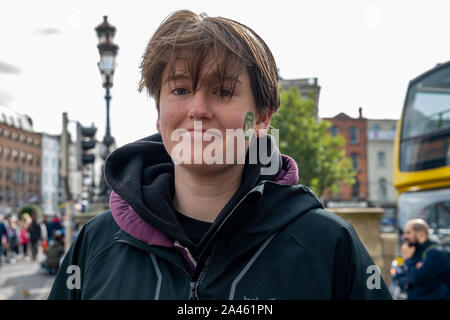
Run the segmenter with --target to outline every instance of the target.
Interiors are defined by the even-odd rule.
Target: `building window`
[[[20,140],[21,142],[25,142],[26,140],[26,136],[23,134],[20,135]]]
[[[381,178],[378,180],[379,196],[380,200],[385,201],[387,198],[387,182],[385,178]]]
[[[40,181],[40,175],[38,174],[37,173],[35,177],[36,185],[40,186],[39,185]]]
[[[12,135],[13,140],[18,140],[19,136],[17,132],[13,132]]]
[[[9,160],[11,156],[11,153],[9,148],[5,148],[5,154],[6,160]]]
[[[6,181],[9,181],[11,177],[11,169],[7,167],[5,173],[5,177]]]
[[[21,159],[22,163],[25,163],[26,161],[26,153],[22,151],[20,154]]]
[[[0,145],[0,159],[2,157],[3,153],[3,149]]]
[[[22,170],[20,170],[20,182],[23,186],[25,183],[25,172]]]
[[[380,126],[378,125],[373,125],[372,127],[372,131],[376,133],[378,133],[380,130]]]
[[[33,144],[33,138],[29,136],[28,138],[27,136],[27,143],[32,144]]]
[[[353,184],[352,189],[352,198],[359,198],[359,182],[357,181]]]
[[[377,153],[378,167],[384,167],[385,165],[385,152],[379,152]]]
[[[15,189],[13,192],[13,202],[14,206],[18,206],[18,197],[17,192]]]
[[[0,179],[2,179],[3,175],[3,169],[4,168],[0,167]]]
[[[330,132],[333,137],[336,137],[338,134],[338,129],[337,127],[333,125],[330,129]]]
[[[30,171],[29,176],[28,182],[31,186],[33,183],[33,173],[31,172]]]
[[[28,154],[27,157],[28,160],[30,165],[34,164],[33,163],[33,155],[32,154]]]
[[[359,170],[359,158],[358,154],[354,153],[352,153],[351,156],[352,161],[353,165],[353,169],[358,172]]]
[[[17,161],[18,159],[19,152],[17,150],[13,150],[12,154],[14,161]]]
[[[11,200],[11,194],[9,186],[7,186],[6,189],[6,201],[9,203]]]
[[[40,157],[38,156],[36,156],[36,165],[39,166],[40,164]]]
[[[350,126],[350,142],[351,144],[355,144],[359,142],[359,131],[357,127],[352,126],[351,128]]]
[[[35,146],[39,146],[40,145],[40,141],[37,139],[36,138],[34,142]]]
[[[3,133],[3,130],[0,126],[0,137]]]
[[[11,133],[8,129],[6,129],[4,135],[6,138],[9,138]]]

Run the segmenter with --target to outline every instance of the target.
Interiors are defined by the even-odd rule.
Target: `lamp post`
[[[100,61],[97,63],[102,77],[102,84],[106,91],[105,97],[106,103],[106,128],[105,135],[103,139],[103,144],[105,148],[101,155],[104,160],[110,154],[110,146],[114,144],[114,139],[111,135],[110,120],[109,115],[111,95],[110,90],[113,85],[113,77],[115,69],[115,60],[119,47],[112,42],[115,35],[116,28],[107,22],[107,16],[103,16],[104,20],[100,25],[95,28],[99,41],[97,47],[100,54]]]
[[[112,42],[115,35],[116,28],[107,22],[107,16],[103,16],[104,20],[100,25],[95,28],[99,42],[97,46],[100,56],[100,61],[97,63],[102,77],[102,85],[106,91],[105,97],[106,103],[106,129],[102,144],[100,146],[100,155],[105,161],[111,152],[110,147],[114,144],[115,140],[111,135],[110,120],[109,114],[110,110],[110,103],[111,97],[110,90],[113,85],[113,77],[115,69],[115,60],[119,47]],[[104,164],[102,165],[102,176],[100,182],[100,194],[99,192],[100,202],[104,203],[105,209],[107,207],[110,191],[103,174]]]

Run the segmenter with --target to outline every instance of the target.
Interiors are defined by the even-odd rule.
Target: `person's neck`
[[[244,165],[236,165],[217,171],[209,173],[202,173],[201,170],[192,170],[182,166],[176,165],[174,169],[175,194],[173,200],[173,204],[176,210],[189,217],[202,221],[213,222],[222,209],[230,200],[239,188],[241,183]]]

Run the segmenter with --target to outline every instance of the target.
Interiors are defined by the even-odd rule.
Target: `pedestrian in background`
[[[8,242],[8,236],[6,227],[3,221],[3,215],[0,215],[0,265],[1,267],[3,257],[4,255],[4,250],[6,250],[6,245]]]
[[[439,245],[429,239],[429,225],[422,219],[414,219],[407,222],[402,237],[409,247],[409,250],[405,250],[404,273],[397,278],[407,290],[408,300],[435,300],[450,299],[450,259],[448,253],[438,246]]]
[[[19,251],[19,229],[16,223],[16,219],[17,219],[15,215],[10,215],[7,219],[7,230],[9,242],[9,246],[7,254],[7,261],[11,263],[15,263],[16,261],[16,256],[18,255]]]
[[[58,271],[60,263],[60,259],[63,255],[65,250],[63,238],[62,234],[59,230],[54,232],[53,236],[53,240],[47,249],[45,253],[46,254],[46,258],[42,265],[47,271],[50,275],[55,275]]]
[[[24,226],[21,226],[20,231],[20,241],[22,249],[22,253],[25,261],[28,257],[28,251],[29,235],[28,228]]]
[[[33,212],[31,217],[32,221],[30,225],[28,230],[30,235],[30,240],[31,248],[32,260],[35,261],[37,257],[38,254],[40,241],[42,240],[42,232],[41,225],[38,220],[38,214],[35,212]]]

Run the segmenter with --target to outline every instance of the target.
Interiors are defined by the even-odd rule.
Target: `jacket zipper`
[[[199,300],[198,293],[198,282],[192,281],[191,280],[190,285],[189,300]]]
[[[207,266],[209,261],[210,261],[211,255],[209,255],[205,263],[205,266],[203,267],[201,272],[199,276],[196,281],[192,281],[192,279],[191,278],[190,287],[189,300],[199,300],[198,293],[198,287],[206,271]]]
[[[229,217],[233,215],[233,214],[245,199],[252,193],[253,193],[253,188],[252,191],[251,191],[244,196],[232,210],[225,218],[219,226],[216,231],[208,241],[208,242],[205,246],[202,251],[199,255],[200,258],[202,254],[203,254],[210,245],[210,244],[217,234],[222,227],[229,218]],[[207,261],[206,261],[204,266],[198,278],[200,278],[200,276],[203,272],[203,270],[206,265]],[[194,278],[196,273],[197,272],[194,272]],[[255,186],[254,190],[256,188]],[[207,259],[208,260],[209,256]]]
[[[158,255],[158,256],[174,265],[175,266],[180,270],[191,280],[192,280],[192,278],[186,270],[174,261],[166,257],[162,257]],[[144,249],[127,240],[118,239],[114,241],[121,243],[124,243],[145,251],[150,252],[150,251]]]
[[[197,266],[197,262],[191,253],[188,248],[181,245],[177,239],[174,243],[174,245],[181,248],[186,252],[188,257],[190,261],[194,266],[195,267]]]

